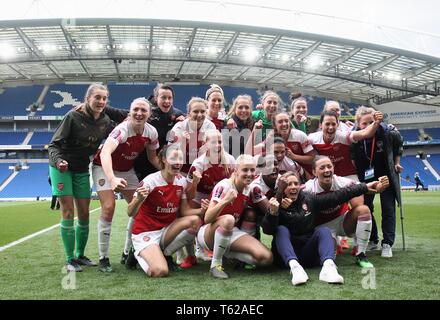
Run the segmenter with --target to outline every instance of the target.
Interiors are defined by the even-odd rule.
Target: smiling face
[[[133,124],[137,126],[143,126],[150,116],[150,107],[148,103],[144,101],[138,101],[131,105],[130,110],[130,118]]]
[[[275,120],[275,128],[276,132],[284,137],[288,136],[290,132],[291,127],[290,120],[288,115],[284,113],[279,113],[281,114],[276,115]]]
[[[216,130],[210,130],[206,132],[206,144],[209,152],[213,154],[217,154],[220,155],[223,147],[222,136],[220,132]]]
[[[269,95],[264,99],[263,104],[263,109],[264,109],[266,113],[266,116],[269,120],[278,110],[279,100],[277,96],[275,95]]]
[[[298,179],[295,175],[291,175],[286,178],[287,185],[286,189],[284,191],[284,196],[294,201],[297,199],[300,188],[300,183]]]
[[[249,100],[244,98],[240,98],[235,102],[236,104],[235,110],[235,114],[240,120],[244,121],[248,120],[251,116],[251,104]]]
[[[173,104],[173,94],[171,90],[167,89],[159,89],[156,101],[157,99],[157,104],[160,109],[164,112],[168,112],[171,107]]]
[[[293,106],[292,111],[294,117],[298,117],[296,116],[301,115],[307,116],[307,110],[308,110],[306,101],[302,100],[297,100]]]
[[[206,106],[204,103],[200,102],[193,102],[190,106],[189,116],[191,121],[196,121],[197,123],[197,128],[201,127],[206,117]]]
[[[98,116],[99,116],[105,108],[107,103],[108,97],[108,91],[101,89],[94,89],[87,99],[87,102],[96,118]]]
[[[164,164],[164,168],[165,172],[171,175],[177,175],[180,171],[183,165],[184,160],[182,151],[178,149],[168,149],[167,151],[166,158],[162,160]]]
[[[256,171],[256,165],[255,161],[251,158],[250,159],[246,158],[240,161],[237,166],[237,170],[235,172],[237,178],[237,182],[245,186],[248,186],[252,182],[255,177]]]
[[[209,95],[208,100],[208,111],[210,116],[214,118],[218,117],[218,114],[221,109],[223,105],[223,97],[221,93],[219,92],[213,92]]]
[[[326,117],[325,115],[321,124],[322,130],[324,134],[327,138],[329,138],[333,139],[336,133],[336,131],[338,126],[338,122],[336,118],[337,117],[326,115]]]
[[[313,169],[313,173],[318,179],[318,181],[320,185],[323,189],[329,190],[332,184],[332,180],[334,172],[334,167],[331,161],[328,157],[323,157],[323,158],[316,161],[315,166]]]

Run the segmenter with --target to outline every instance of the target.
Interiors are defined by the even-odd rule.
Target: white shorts
[[[158,244],[162,251],[164,248],[164,236],[169,226],[168,226],[159,230],[144,232],[136,235],[132,233],[132,242],[135,252],[135,257],[138,259],[143,259],[139,255],[141,251],[154,244]]]
[[[343,224],[345,217],[347,213],[344,214],[326,223],[320,225],[315,228],[315,229],[321,227],[328,227],[330,230],[334,239],[335,238],[338,236],[347,236],[344,230]]]
[[[106,176],[101,166],[93,164],[92,169],[92,173],[93,181],[97,191],[112,190],[110,181]],[[139,184],[139,181],[135,173],[133,168],[128,171],[124,172],[118,171],[114,171],[114,175],[119,178],[122,178],[126,180],[128,185],[124,190],[136,190]]]
[[[197,234],[197,238],[198,242],[202,249],[214,250],[212,249],[214,248],[209,248],[206,243],[205,240],[205,232],[208,225],[209,224],[206,224],[201,226]],[[242,236],[249,234],[245,232],[236,227],[234,227],[232,231],[231,244],[241,237]]]

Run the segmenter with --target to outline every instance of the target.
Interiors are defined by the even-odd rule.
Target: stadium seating
[[[10,163],[0,163],[0,185],[11,173],[13,171],[9,169],[9,166],[14,165]]]
[[[69,85],[59,84],[57,85],[51,85],[42,103],[43,103],[45,107],[43,111],[39,111],[36,115],[63,115],[73,108],[75,106],[83,101],[88,87],[88,85]]]
[[[0,198],[15,198],[30,197],[34,198],[39,197],[51,197],[51,189],[48,183],[48,163],[29,163],[29,169],[24,169],[20,170],[18,174],[0,193]]]
[[[431,165],[436,171],[439,175],[440,173],[440,154],[431,154],[429,158],[427,158],[428,161]],[[440,185],[440,182],[439,183]]]
[[[405,178],[408,174],[412,183],[414,180],[414,173],[419,172],[420,177],[424,182],[426,187],[429,185],[436,185],[440,184],[432,174],[429,170],[425,170],[425,165],[420,159],[415,156],[403,156],[401,159],[401,163],[404,168],[404,171],[401,176]]]
[[[27,134],[26,132],[0,132],[0,145],[18,145],[22,143]]]
[[[424,130],[426,134],[427,134],[433,139],[440,139],[440,128],[425,128]]]
[[[4,92],[0,94],[0,116],[14,116],[27,115],[29,112],[25,110],[28,106],[37,101],[39,96],[43,90],[43,86],[38,85],[36,86],[24,86],[13,88],[6,88]]]
[[[31,145],[38,145],[49,144],[51,140],[54,133],[55,132],[34,132],[32,137],[28,144]]]
[[[399,131],[401,134],[405,142],[406,141],[419,141],[419,133],[418,129],[399,129]]]

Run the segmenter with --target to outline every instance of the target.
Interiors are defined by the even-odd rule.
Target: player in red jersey
[[[322,131],[313,133],[308,136],[310,142],[319,155],[326,155],[332,160],[334,167],[334,171],[336,175],[350,178],[358,182],[356,170],[352,163],[350,155],[350,144],[374,136],[374,135],[383,118],[383,114],[379,111],[374,113],[374,122],[363,130],[355,131],[343,131],[337,130],[339,122],[337,114],[332,111],[325,111],[321,114],[320,123],[321,123]]]
[[[98,224],[99,266],[99,270],[103,272],[112,272],[112,268],[109,260],[109,250],[111,229],[112,221],[115,209],[115,200],[114,191],[121,192],[128,203],[131,201],[139,182],[133,168],[136,157],[146,148],[149,161],[160,169],[156,151],[159,146],[158,141],[158,134],[155,128],[146,122],[151,114],[151,105],[145,98],[137,98],[131,103],[129,115],[128,119],[120,124],[111,132],[102,149],[97,152],[94,158],[92,170],[93,178],[101,204],[101,214]],[[132,221],[129,221],[127,235],[126,248],[131,246],[131,230]]]
[[[365,253],[371,232],[372,223],[370,209],[364,203],[363,195],[350,200],[351,210],[347,203],[342,204],[330,209],[321,212],[314,223],[318,226],[328,227],[332,232],[334,239],[337,236],[346,236],[351,237],[356,236],[357,242],[356,263],[363,268],[370,268],[374,266],[367,260]],[[304,191],[310,192],[314,194],[333,192],[342,188],[351,186],[357,183],[353,180],[335,175],[333,163],[328,156],[317,156],[314,161],[313,165],[315,178],[308,181],[305,185]],[[387,176],[383,176],[378,179],[385,189],[389,183]]]
[[[166,146],[159,153],[159,159],[161,163],[161,170],[148,176],[141,181],[136,193],[128,206],[128,215],[135,218],[132,233],[132,238],[135,256],[139,264],[147,275],[151,277],[160,277],[167,276],[170,270],[174,270],[175,266],[172,257],[173,253],[193,241],[201,224],[201,220],[199,216],[203,215],[206,208],[196,209],[190,208],[186,199],[185,191],[187,184],[186,179],[179,174],[183,163],[183,154],[181,150],[172,146]]]
[[[222,88],[216,84],[212,84],[206,92],[205,97],[208,103],[208,111],[207,118],[215,124],[217,130],[221,131],[225,124],[225,120],[226,116],[224,108],[224,94]]]
[[[269,265],[272,261],[272,255],[269,249],[256,239],[236,227],[238,221],[249,203],[250,197],[250,190],[249,186],[253,179],[256,171],[256,163],[253,157],[249,155],[242,155],[237,158],[236,170],[231,178],[222,180],[214,187],[209,206],[205,214],[204,221],[206,224],[200,228],[197,237],[202,248],[208,248],[213,250],[213,257],[210,270],[211,275],[216,278],[226,279],[229,276],[224,272],[222,260],[223,256],[230,258],[235,258],[246,263],[253,265]]]

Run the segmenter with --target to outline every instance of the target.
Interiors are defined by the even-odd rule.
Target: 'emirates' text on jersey
[[[137,234],[144,232],[159,230],[171,224],[176,219],[178,210],[180,209],[181,200],[186,198],[185,192],[187,184],[185,177],[175,177],[174,182],[170,183],[166,182],[159,171],[149,175],[140,182],[140,185],[150,189],[150,193],[140,207],[133,226],[132,233]]]

